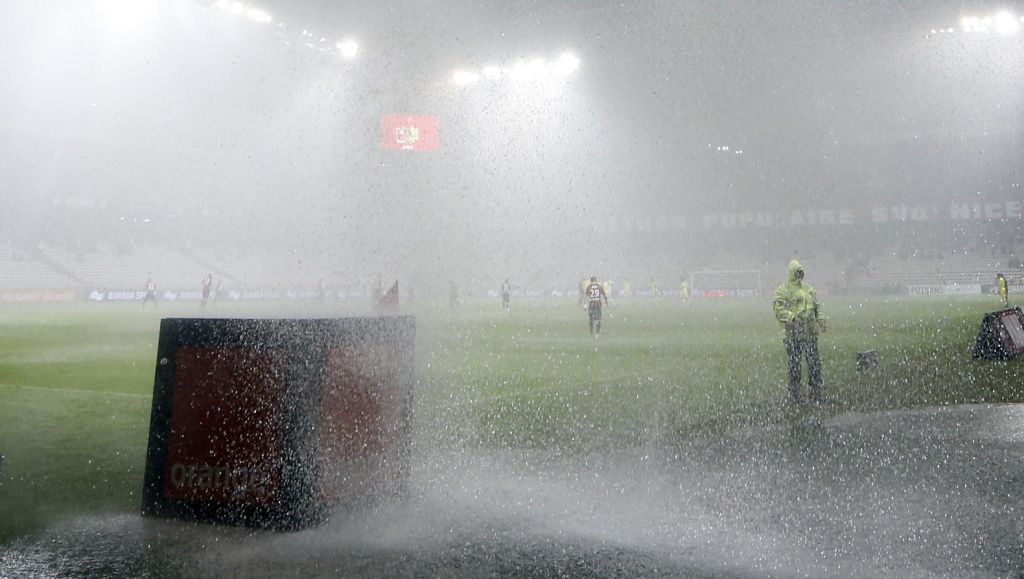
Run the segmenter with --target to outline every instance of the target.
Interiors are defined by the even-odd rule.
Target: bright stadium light
[[[538,78],[543,78],[549,71],[549,66],[545,59],[541,58],[537,58],[529,63],[531,78],[535,79]]]
[[[105,20],[115,28],[124,29],[133,29],[152,18],[159,8],[158,0],[105,0],[100,3],[101,13]]]
[[[517,82],[531,82],[544,77],[548,71],[548,65],[544,59],[538,58],[529,62],[521,61],[512,67],[509,72],[509,78]]]
[[[243,14],[245,10],[245,6],[243,2],[236,0],[230,3],[229,11],[234,14],[239,15]]]
[[[456,84],[464,85],[476,82],[482,77],[490,81],[499,81],[506,78],[515,83],[528,83],[548,81],[555,79],[567,77],[579,69],[580,61],[573,53],[566,52],[552,62],[540,57],[529,60],[520,60],[514,64],[504,67],[497,64],[489,64],[481,68],[476,72],[470,72],[464,68],[456,72],[454,77]]]
[[[961,31],[971,34],[988,34],[993,32],[1004,35],[1013,35],[1020,31],[1024,17],[1019,18],[1013,13],[1005,10],[995,14],[983,16],[966,16],[961,19],[960,24]],[[952,32],[953,28],[948,30]]]
[[[350,60],[355,58],[359,51],[359,44],[353,40],[349,39],[338,43],[337,47],[343,57]]]
[[[526,62],[520,61],[511,67],[508,72],[508,77],[514,81],[518,81],[527,80],[529,73],[529,68]]]
[[[263,10],[256,8],[248,8],[245,13],[247,17],[256,22],[268,24],[273,20],[270,14]]]
[[[580,63],[579,59],[574,55],[570,53],[564,53],[555,64],[553,68],[554,74],[562,77],[567,76],[578,70]]]
[[[1006,35],[1011,35],[1017,33],[1020,29],[1020,20],[1011,13],[1007,11],[1004,11],[997,14],[993,20],[993,28],[998,33]]]
[[[459,86],[465,86],[477,82],[480,78],[477,73],[459,69],[453,73],[453,82]]]

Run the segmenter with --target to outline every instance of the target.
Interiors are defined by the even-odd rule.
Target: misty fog
[[[1023,396],[1019,366],[970,359],[979,312],[1017,304],[1024,282],[1024,5],[967,0],[506,0],[6,0],[0,11],[0,305],[11,304],[0,327],[0,416],[1,493],[0,568],[57,574],[68,560],[84,575],[320,575],[713,576],[1005,576],[1022,568],[1019,487]],[[410,500],[341,515],[317,529],[278,534],[144,517],[137,511],[150,395],[160,316],[342,316],[383,310],[383,293],[397,281],[404,314],[417,314],[415,351],[400,375],[415,389],[391,433],[413,439],[392,466]],[[822,339],[826,399],[786,396],[785,350],[769,300],[792,258],[801,260],[829,315],[839,329]],[[605,335],[595,331],[579,280],[591,278],[608,292]],[[267,353],[275,389],[293,378]],[[313,381],[328,371],[306,360],[292,361]],[[210,291],[241,307],[206,307]],[[996,272],[1006,273],[1008,293],[996,301]],[[201,464],[231,481],[230,466]]]
[[[1020,171],[1024,69],[1018,36],[931,33],[959,25],[963,3],[905,2],[686,2],[571,2],[453,3],[268,2],[259,6],[274,18],[262,23],[215,2],[98,0],[91,2],[15,2],[5,5],[0,96],[5,242],[31,250],[41,245],[85,253],[110,244],[122,252],[153,245],[201,251],[226,261],[256,250],[277,250],[306,284],[326,275],[341,284],[367,284],[376,274],[445,288],[448,280],[494,288],[507,275],[538,285],[569,284],[592,269],[613,275],[675,279],[718,258],[782,262],[796,251],[844,264],[894,252],[1002,251],[1020,239]],[[452,72],[560,56],[574,54],[580,65],[571,75],[518,83],[510,78],[457,85]],[[428,153],[381,149],[381,118],[394,113],[437,117],[439,148]],[[970,202],[983,205],[965,220],[950,220],[950,210]],[[360,44],[355,58],[345,58],[335,46],[348,38]],[[983,212],[985,203],[1000,204],[994,220]]]

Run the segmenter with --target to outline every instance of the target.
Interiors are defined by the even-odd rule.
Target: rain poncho
[[[819,325],[824,321],[819,315],[819,305],[816,298],[816,293],[812,286],[797,278],[797,271],[804,271],[799,261],[793,259],[789,264],[787,281],[776,288],[773,301],[773,310],[777,320],[781,323],[787,336],[794,337],[801,335],[818,335]]]

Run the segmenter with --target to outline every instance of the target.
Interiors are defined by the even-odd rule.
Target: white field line
[[[63,393],[91,395],[136,398],[152,398],[152,394],[125,393],[123,392],[110,392],[87,390],[60,388],[37,387],[11,384],[6,384],[0,383],[0,388],[19,389]]]

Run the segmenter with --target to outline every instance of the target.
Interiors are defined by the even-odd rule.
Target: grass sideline
[[[830,330],[821,340],[826,395],[834,402],[816,411],[786,404],[785,362],[780,333],[765,299],[681,304],[674,300],[622,302],[605,309],[604,333],[598,341],[588,336],[585,312],[570,301],[514,302],[511,313],[502,312],[498,301],[468,304],[453,312],[446,308],[416,312],[418,318],[415,441],[419,448],[517,446],[585,453],[612,447],[669,446],[725,429],[754,424],[786,423],[808,412],[834,413],[896,409],[923,405],[1023,401],[1024,364],[971,361],[971,349],[983,312],[999,309],[996,298],[837,298],[825,301]],[[5,307],[0,325],[0,451],[7,456],[0,478],[0,546],[66,517],[91,513],[138,512],[160,317],[202,315],[196,306],[141,310],[136,305],[80,304],[48,307]],[[325,305],[312,310],[225,305],[210,313],[233,316],[345,315]],[[881,367],[871,372],[857,372],[854,361],[857,350],[877,349]]]

